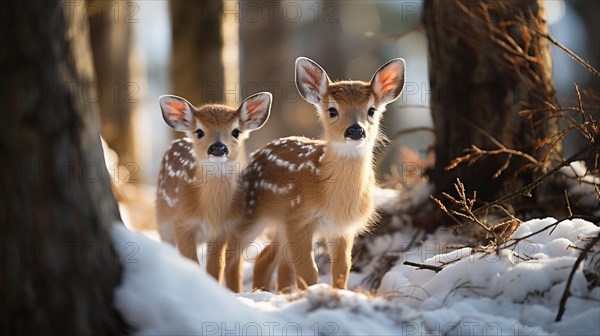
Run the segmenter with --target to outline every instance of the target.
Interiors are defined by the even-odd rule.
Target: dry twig
[[[416,263],[408,261],[406,261],[402,264],[409,266],[417,267],[418,269],[422,269],[431,270],[437,273],[443,269],[443,267],[431,265]]]
[[[595,245],[600,242],[600,232],[591,242],[586,245],[584,249],[580,254],[574,264],[569,275],[566,285],[565,289],[561,298],[558,312],[555,321],[560,322],[566,310],[566,304],[568,299],[571,294],[570,291],[570,287],[575,273],[580,264],[584,261],[588,254]]]

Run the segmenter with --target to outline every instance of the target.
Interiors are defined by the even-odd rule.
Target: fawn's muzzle
[[[220,157],[228,154],[228,150],[226,146],[223,144],[219,142],[217,142],[209,147],[208,151],[208,155],[210,155]]]
[[[365,137],[365,132],[363,128],[359,125],[355,124],[346,129],[344,136],[345,138],[349,138],[353,140],[357,140],[361,139]]]

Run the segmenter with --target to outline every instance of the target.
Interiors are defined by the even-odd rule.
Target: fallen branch
[[[570,287],[575,273],[581,263],[586,258],[588,254],[595,245],[600,242],[600,232],[591,242],[587,244],[575,262],[572,268],[567,281],[565,289],[561,298],[560,303],[559,309],[556,317],[555,322],[561,321],[566,309],[566,304],[568,299],[571,294],[570,291]]]
[[[432,265],[422,264],[406,261],[403,264],[408,266],[417,267],[418,269],[422,269],[431,270],[437,273],[443,269],[443,267],[436,266]]]

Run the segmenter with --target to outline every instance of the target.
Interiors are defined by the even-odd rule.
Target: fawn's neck
[[[352,197],[353,195],[364,196],[365,189],[370,189],[374,181],[373,156],[373,146],[367,142],[360,148],[356,148],[356,153],[350,153],[346,151],[340,153],[338,148],[329,143],[325,147],[324,155],[321,166],[321,173],[323,178],[327,178],[327,176],[331,176],[326,184],[330,193],[342,193],[338,195],[345,198]]]
[[[237,172],[241,169],[238,161],[220,162],[204,161],[196,165],[195,178],[187,196],[192,201],[188,203],[190,207],[189,211],[193,211],[206,222],[212,225],[221,225],[229,216],[230,210],[235,196],[238,189]]]
[[[375,183],[373,165],[373,159],[372,148],[365,148],[363,154],[354,156],[340,155],[330,146],[326,146],[324,155],[320,169],[320,190],[321,194],[319,207],[320,213],[339,223],[368,222],[373,213],[372,189]]]

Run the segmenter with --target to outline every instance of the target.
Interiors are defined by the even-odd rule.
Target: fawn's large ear
[[[270,112],[272,100],[272,94],[268,92],[260,92],[249,97],[242,103],[238,110],[243,130],[250,131],[258,129],[262,127],[268,119]]]
[[[193,115],[194,108],[186,99],[173,95],[164,95],[159,97],[159,101],[163,118],[170,127],[177,131],[184,132],[189,131]]]
[[[310,59],[305,57],[300,57],[296,59],[295,68],[296,85],[300,94],[304,99],[313,104],[318,104],[322,101],[327,89],[330,80],[326,72],[316,63]]]
[[[396,100],[401,93],[404,86],[405,76],[405,63],[404,59],[398,58],[388,62],[379,69],[372,78],[370,83],[372,91],[382,104],[388,104]]]

